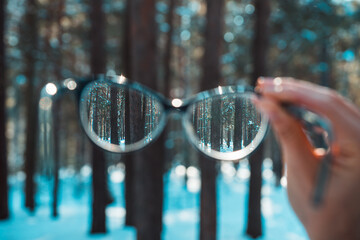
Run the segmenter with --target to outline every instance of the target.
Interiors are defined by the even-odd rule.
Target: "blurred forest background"
[[[122,195],[126,210],[125,225],[136,227],[138,239],[160,239],[163,226],[163,214],[167,173],[175,171],[184,177],[184,186],[190,191],[199,191],[199,239],[217,239],[217,193],[216,178],[226,170],[220,163],[205,158],[190,147],[184,137],[179,119],[173,118],[165,132],[157,143],[137,153],[123,156],[107,153],[92,145],[79,126],[76,102],[72,96],[64,96],[54,104],[55,134],[53,159],[45,159],[39,152],[37,113],[40,90],[47,82],[59,82],[67,78],[87,76],[100,73],[122,74],[155,90],[170,98],[186,98],[202,90],[222,85],[244,84],[253,85],[258,76],[291,76],[333,88],[360,106],[360,70],[359,66],[360,34],[360,1],[354,0],[117,0],[14,0],[10,1],[0,0],[0,134],[0,220],[7,220],[13,217],[9,193],[16,183],[21,182],[22,204],[29,212],[36,215],[36,210],[44,201],[37,197],[43,184],[51,185],[47,200],[51,205],[51,217],[61,218],[58,208],[61,203],[61,186],[70,178],[76,188],[73,195],[80,194],[86,184],[85,177],[91,178],[91,198],[92,206],[89,230],[92,234],[107,232],[106,207],[114,201],[114,193],[109,183],[124,184]],[[276,183],[280,184],[281,160],[273,140],[269,140],[249,159],[249,195],[246,234],[254,238],[263,235],[261,213],[262,162],[265,158],[272,160],[272,168],[277,176]],[[235,171],[239,170],[239,163],[235,163],[230,167]],[[199,177],[197,182],[191,177],[195,175]]]

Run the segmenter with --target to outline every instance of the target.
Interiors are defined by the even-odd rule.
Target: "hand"
[[[260,78],[256,89],[263,97],[253,100],[259,109],[268,115],[275,133],[280,143],[284,162],[286,163],[288,196],[293,209],[306,229],[311,239],[316,240],[360,239],[360,116],[360,112],[358,108],[332,90],[306,82],[287,78]],[[323,204],[315,208],[311,201],[316,182],[316,177],[320,161],[324,153],[313,148],[305,134],[300,123],[286,112],[279,104],[284,102],[302,106],[328,119],[332,126],[335,139],[331,147],[333,156],[333,160],[327,185],[325,190]]]

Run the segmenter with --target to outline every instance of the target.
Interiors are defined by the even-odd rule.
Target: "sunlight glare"
[[[201,187],[201,180],[197,178],[190,178],[189,180],[188,178],[187,184],[187,188],[189,192],[196,193],[200,191]]]
[[[92,170],[90,166],[88,165],[86,165],[82,167],[80,171],[80,174],[84,177],[88,177],[92,174]]]
[[[181,177],[185,176],[186,172],[186,167],[182,165],[178,165],[175,169],[175,173],[176,175]]]
[[[58,89],[57,88],[55,84],[53,83],[48,83],[47,85],[46,83],[45,89],[47,94],[52,95],[52,96],[56,94]]]
[[[250,177],[250,173],[251,174],[249,169],[247,168],[240,168],[237,173],[237,177],[241,179],[242,180],[246,180]]]
[[[221,166],[221,172],[225,175],[229,177],[234,177],[236,174],[236,170],[232,163],[222,163]]]
[[[110,178],[113,183],[120,183],[124,181],[125,177],[125,175],[123,171],[119,170],[113,170],[110,175]]]
[[[281,186],[285,188],[287,187],[287,178],[284,176],[283,176],[280,181]]]
[[[181,99],[176,98],[174,99],[173,99],[171,103],[173,107],[174,106],[176,108],[178,108],[182,106],[183,102]]]
[[[65,80],[65,84],[68,89],[71,90],[75,90],[77,86],[77,84],[74,80],[70,78],[70,79]]]
[[[200,174],[198,169],[195,167],[191,166],[187,168],[186,172],[188,176],[188,177],[192,177],[195,178],[199,177]]]
[[[126,83],[127,80],[125,76],[121,75],[116,77],[118,78],[116,79],[117,81],[116,82],[120,84],[122,84]]]
[[[223,94],[222,87],[220,86],[218,86],[219,93],[220,95]]]
[[[111,218],[123,218],[125,217],[126,211],[124,208],[120,207],[109,207],[107,208],[106,209],[106,215]]]

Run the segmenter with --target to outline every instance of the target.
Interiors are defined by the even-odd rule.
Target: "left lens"
[[[260,144],[264,137],[267,129],[267,120],[255,107],[251,100],[253,92],[246,93],[232,93],[217,95],[199,100],[192,104],[188,109],[185,120],[185,128],[192,143],[202,152],[211,157],[222,160],[238,160],[247,157]]]
[[[145,146],[160,134],[165,119],[163,106],[159,99],[145,92],[127,85],[116,84],[103,80],[89,83],[82,92],[80,103],[80,115],[82,124],[86,132],[93,142],[104,149],[114,152],[127,152],[137,150]]]

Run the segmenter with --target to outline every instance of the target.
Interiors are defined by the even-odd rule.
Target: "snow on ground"
[[[38,177],[38,188],[37,201],[39,205],[36,212],[33,216],[23,209],[23,176],[19,174],[10,178],[11,192],[10,191],[11,213],[10,220],[0,222],[0,240],[88,240],[92,239],[111,240],[115,239],[130,240],[136,239],[136,232],[133,228],[124,226],[125,213],[123,191],[123,173],[120,168],[110,171],[110,185],[115,201],[106,210],[108,234],[89,235],[90,223],[90,190],[89,171],[81,178],[62,173],[60,192],[60,205],[59,209],[60,217],[56,219],[50,218],[50,197],[51,181]],[[199,233],[199,191],[200,187],[199,172],[195,167],[186,169],[182,166],[178,166],[165,176],[165,188],[163,240],[197,240]],[[245,234],[246,225],[249,171],[247,164],[240,164],[240,168],[236,170],[230,165],[223,164],[222,173],[218,179],[218,240],[231,240],[248,239]],[[282,187],[274,187],[274,177],[271,171],[265,166],[263,173],[264,181],[262,193],[263,236],[258,240],[309,240],[305,232],[289,205],[286,195],[286,190]],[[185,185],[184,174],[188,175],[188,180]]]

